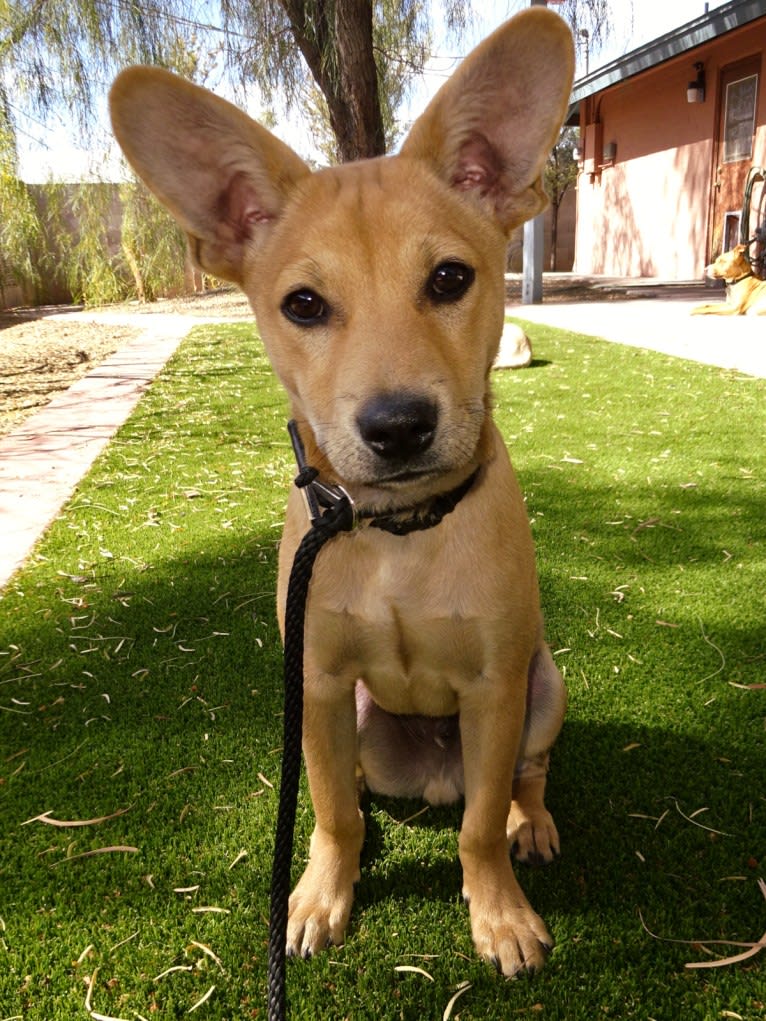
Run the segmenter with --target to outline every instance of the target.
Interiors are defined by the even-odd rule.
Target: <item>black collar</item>
[[[401,537],[412,532],[426,530],[436,526],[453,511],[472,487],[480,471],[479,466],[462,482],[455,488],[412,507],[382,514],[373,509],[365,510],[356,508],[350,496],[342,486],[321,482],[317,469],[307,464],[304,449],[295,420],[291,420],[287,425],[299,471],[294,483],[304,495],[310,522],[316,527],[325,524],[337,531],[350,530],[362,522],[367,522],[367,527],[380,529]]]
[[[727,286],[732,286],[737,284],[743,280],[753,276],[752,270],[751,270],[735,280],[726,280]]]
[[[357,512],[357,519],[368,521],[371,528],[377,528],[399,536],[406,535],[414,531],[427,530],[440,524],[444,517],[452,512],[463,498],[469,492],[477,478],[480,469],[477,467],[468,478],[453,489],[419,505],[387,514],[379,515],[375,511]]]

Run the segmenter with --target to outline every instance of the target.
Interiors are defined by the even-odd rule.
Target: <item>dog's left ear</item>
[[[469,55],[440,90],[414,125],[401,150],[401,156],[426,160],[451,187],[473,194],[488,206],[505,233],[544,209],[549,204],[540,180],[544,164],[558,136],[567,108],[574,71],[574,51],[571,30],[559,16],[541,7],[525,10],[499,28]]]

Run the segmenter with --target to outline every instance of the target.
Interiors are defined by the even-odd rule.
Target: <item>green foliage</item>
[[[71,185],[51,183],[45,187],[47,213],[46,218],[46,230],[48,237],[45,259],[51,272],[60,274],[75,303],[94,305],[116,302],[126,295],[126,281],[119,264],[113,257],[119,220],[119,211],[116,204],[117,193],[113,186],[100,184]]]
[[[574,156],[574,150],[578,143],[579,137],[579,129],[565,126],[546,163],[543,174],[545,190],[555,208],[559,206],[564,195],[576,183],[578,166]]]
[[[470,1021],[541,1017],[549,1021],[718,1021],[722,1016],[761,1021],[766,999],[762,954],[744,965],[688,972],[684,964],[739,951],[724,945],[700,948],[701,939],[757,941],[764,929],[764,900],[757,886],[766,845],[763,640],[766,531],[766,381],[529,324],[536,359],[528,370],[494,374],[496,414],[512,453],[532,520],[549,640],[569,686],[570,708],[553,756],[548,801],[562,835],[562,858],[545,870],[518,869],[521,883],[558,942],[546,969],[529,981],[506,982],[474,957],[456,857],[460,811],[371,798],[361,880],[345,945],[287,968],[291,1018],[408,1021],[439,1017],[462,987],[451,1017]],[[213,1021],[265,1016],[268,883],[281,739],[281,655],[274,610],[276,547],[285,495],[295,469],[284,429],[285,403],[251,328],[240,326],[197,329],[147,394],[0,601],[0,978],[2,1017],[60,1021],[88,1015],[180,1019],[215,986],[195,1015]],[[299,801],[295,872],[305,858],[312,817],[305,786]],[[93,823],[64,829],[33,819],[47,813],[58,821]],[[415,965],[432,976],[398,970]]]
[[[150,299],[183,286],[184,248],[180,233],[157,204],[135,186],[125,185],[124,236],[121,244],[116,185],[83,182],[76,187],[53,182],[44,187],[45,211],[40,220],[25,185],[16,178],[16,119],[22,108],[43,117],[65,111],[77,126],[83,143],[97,144],[94,131],[104,87],[119,69],[131,62],[160,63],[196,79],[208,74],[215,55],[198,42],[193,27],[194,12],[181,0],[175,2],[173,11],[131,4],[102,4],[89,0],[71,0],[58,4],[3,0],[0,4],[0,274],[29,284],[37,282],[41,271],[62,281],[75,301],[90,305],[116,301],[138,293]]]
[[[164,7],[126,3],[101,3],[96,0],[69,0],[55,4],[29,0],[3,0],[0,4],[0,68],[7,95],[43,114],[62,108],[75,118],[81,132],[87,135],[94,125],[97,100],[101,97],[104,83],[109,81],[117,68],[133,62],[156,62],[169,52],[183,34],[183,25],[167,15]],[[181,16],[193,13],[183,0],[175,0],[174,9]]]
[[[3,285],[12,282],[34,286],[40,281],[35,262],[35,254],[39,249],[42,233],[37,210],[26,185],[19,180],[16,172],[17,158],[15,138],[2,105],[2,94],[0,94],[0,300],[3,296]]]
[[[184,284],[184,267],[186,256],[186,242],[182,232],[165,208],[143,186],[135,181],[121,185],[119,193],[122,212],[121,239],[123,255],[133,276],[134,294],[142,300],[154,300],[158,297],[182,291]]]
[[[402,3],[398,0],[377,0],[373,30],[373,44],[378,72],[378,82],[387,151],[393,149],[402,130],[396,115],[408,93],[413,79],[423,72],[432,47],[432,36],[428,16],[428,5],[423,2]]]
[[[612,28],[610,9],[613,5],[607,0],[561,0],[554,9],[568,22],[572,29],[578,53],[587,50],[596,52],[610,39]],[[630,0],[630,7],[632,15],[632,0]]]

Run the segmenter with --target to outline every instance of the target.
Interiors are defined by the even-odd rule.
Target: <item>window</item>
[[[755,118],[758,78],[757,73],[729,83],[726,87],[724,133],[724,145],[723,162],[727,163],[750,158],[752,154],[752,146]]]

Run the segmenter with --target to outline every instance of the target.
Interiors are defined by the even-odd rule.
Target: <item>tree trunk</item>
[[[550,263],[549,267],[550,271],[555,271],[556,267],[557,251],[558,218],[559,210],[559,202],[552,200],[550,208],[551,212],[550,223],[551,228],[550,245]]]
[[[126,262],[133,276],[138,301],[143,305],[146,301],[146,294],[143,279],[138,260],[129,245],[123,239],[122,246],[123,253]]]
[[[280,0],[290,22],[293,36],[311,72],[327,103],[331,126],[336,138],[339,159],[343,162],[382,155],[385,151],[385,137],[378,90],[377,70],[373,52],[372,39],[373,12],[371,0],[335,0],[334,4],[320,0]]]

